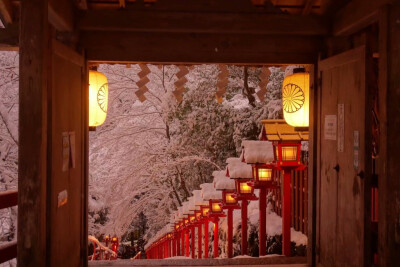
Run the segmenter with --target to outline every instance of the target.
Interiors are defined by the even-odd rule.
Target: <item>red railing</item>
[[[17,257],[17,240],[9,242],[0,245],[0,264],[4,262],[8,261]],[[8,208],[14,206],[18,205],[18,191],[16,190],[12,190],[14,191],[10,191],[0,192],[0,209]]]
[[[305,234],[307,234],[308,204],[308,172],[307,168],[302,171],[292,171],[291,180],[291,225],[296,231],[300,231]],[[276,181],[279,185],[279,189],[273,190],[272,195],[272,202],[275,212],[280,216],[282,216],[282,197],[281,185],[283,177],[283,173],[276,170]]]

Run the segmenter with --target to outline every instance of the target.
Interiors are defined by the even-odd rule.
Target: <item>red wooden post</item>
[[[202,224],[199,224],[198,227],[198,259],[201,259],[202,257]]]
[[[241,217],[242,221],[241,230],[241,255],[247,255],[247,214],[247,210],[248,200],[242,200],[241,211]]]
[[[175,257],[176,255],[176,238],[175,235],[171,241],[172,243],[172,257]]]
[[[291,225],[291,193],[290,189],[291,175],[291,171],[289,170],[284,170],[284,179],[283,184],[284,190],[283,194],[284,194],[283,198],[282,217],[283,222],[282,223],[282,245],[283,255],[286,256],[290,256],[291,254],[291,235],[290,231]]]
[[[177,241],[177,255],[175,256],[180,256],[182,255],[181,253],[181,249],[180,251],[181,247],[180,245],[181,237],[181,232],[179,232],[181,231],[177,232],[177,238],[176,243]]]
[[[195,256],[195,228],[193,225],[191,228],[191,256],[194,260]]]
[[[219,219],[220,218],[216,217],[214,219],[214,245],[213,249],[214,253],[214,258],[218,258],[219,250],[218,244],[219,238]]]
[[[184,250],[185,246],[185,232],[186,231],[182,230],[181,235],[181,256],[184,256],[185,254],[185,248]]]
[[[168,258],[169,243],[168,240],[165,240],[164,243],[164,258]]]
[[[266,194],[267,190],[265,187],[261,187],[259,193],[259,256],[265,256],[266,252]]]
[[[186,231],[186,245],[185,243],[186,249],[186,255],[184,256],[189,257],[190,250],[189,249],[189,231],[190,230]]]
[[[228,216],[227,220],[228,228],[227,238],[228,246],[228,258],[232,258],[233,256],[233,210],[234,209],[230,208],[228,210]]]
[[[209,256],[209,225],[209,220],[207,219],[205,219],[204,228],[204,257],[206,260]]]

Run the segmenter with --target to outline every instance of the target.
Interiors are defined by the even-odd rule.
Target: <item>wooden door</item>
[[[86,226],[87,220],[87,138],[88,131],[86,111],[87,101],[86,71],[84,58],[80,55],[57,41],[52,41],[51,76],[49,95],[49,111],[50,117],[48,126],[51,140],[47,140],[50,147],[49,152],[50,170],[48,198],[48,248],[51,266],[81,266],[87,264],[87,230]]]
[[[366,52],[365,47],[360,47],[321,61],[318,66],[320,74],[318,131],[317,166],[317,222],[316,259],[317,265],[328,266],[363,266],[365,262],[365,242],[366,228],[364,223],[368,207],[367,195],[365,191],[365,179],[368,174],[369,159],[366,155],[366,116]]]

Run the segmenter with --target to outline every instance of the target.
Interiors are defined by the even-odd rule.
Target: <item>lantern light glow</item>
[[[306,73],[304,68],[298,68],[293,70],[293,74],[286,76],[283,82],[282,89],[282,98],[283,110],[284,118],[289,125],[296,127],[309,127],[309,89],[310,77],[309,73]]]
[[[238,201],[234,198],[233,198],[232,194],[234,193],[226,193],[225,196],[225,202],[228,204],[236,204],[237,202]]]
[[[203,208],[202,211],[202,216],[204,216],[204,217],[208,215],[209,209],[210,208]]]
[[[243,194],[251,194],[252,192],[252,187],[247,184],[247,182],[241,182],[240,185],[240,193]]]
[[[219,213],[217,212],[221,212],[221,207],[219,203],[212,203],[212,207],[210,208],[212,208],[212,212]]]
[[[90,70],[89,73],[89,127],[95,127],[99,126],[104,123],[107,114],[108,102],[108,82],[107,77],[103,74],[96,71]]]
[[[258,171],[258,177],[259,181],[271,181],[272,177],[272,169],[268,168],[259,168]]]

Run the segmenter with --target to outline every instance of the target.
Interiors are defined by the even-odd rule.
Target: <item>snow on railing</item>
[[[89,260],[95,260],[100,259],[98,260],[107,259],[117,258],[117,253],[105,246],[101,244],[99,240],[93,236],[89,235],[88,238],[88,240],[90,243],[91,241],[94,246],[94,250],[92,255],[90,257],[89,255]],[[103,257],[104,255],[104,259]]]

